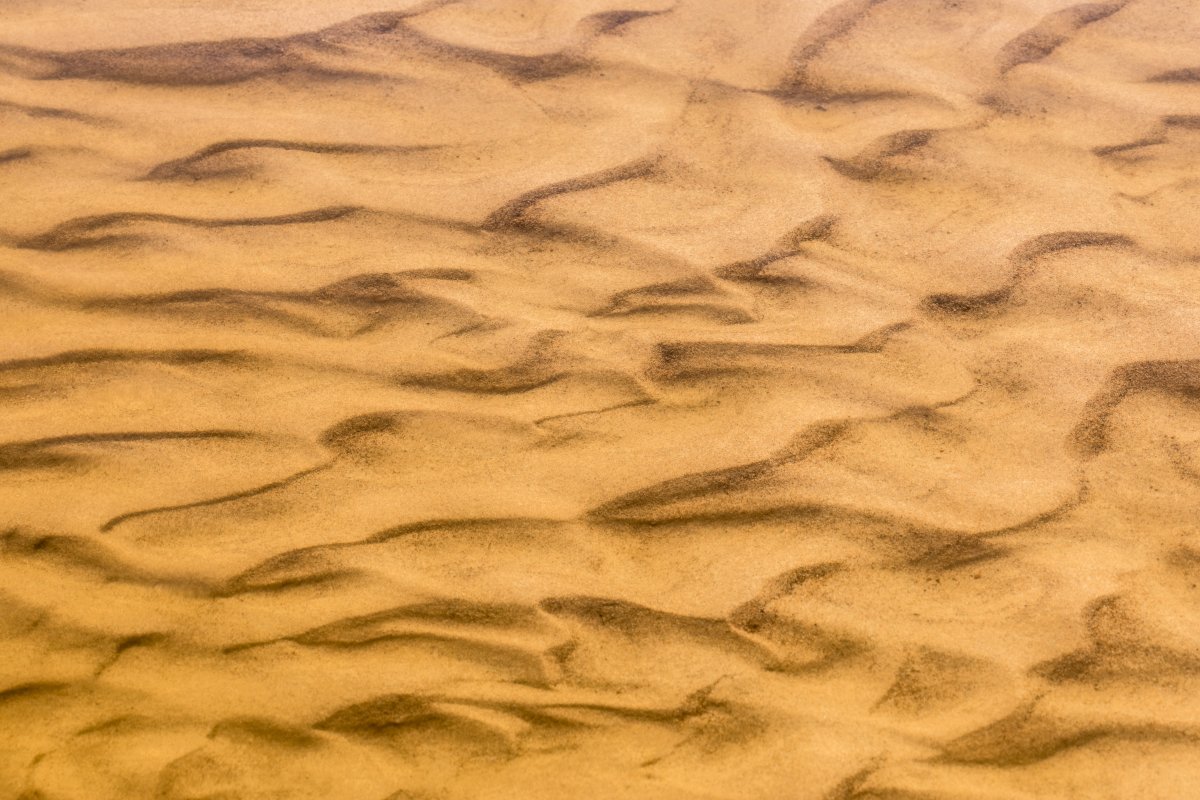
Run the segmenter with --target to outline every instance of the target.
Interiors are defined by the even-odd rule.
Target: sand
[[[1058,0],[303,0],[7,0],[0,12],[0,799],[35,800],[401,799],[1181,800],[1200,785],[1200,3],[1135,0],[1074,5]]]

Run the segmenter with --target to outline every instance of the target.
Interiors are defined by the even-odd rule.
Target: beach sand
[[[302,0],[7,0],[0,13],[0,798],[27,800],[567,800],[967,800],[1192,798],[1200,788],[1200,4],[1186,0],[1132,0],[1074,5],[1058,0]]]

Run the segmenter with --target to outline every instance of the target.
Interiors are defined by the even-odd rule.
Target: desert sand
[[[552,0],[6,0],[0,11],[0,798],[27,800],[500,800],[751,800],[1134,800],[1200,797],[1200,4],[1187,0]]]

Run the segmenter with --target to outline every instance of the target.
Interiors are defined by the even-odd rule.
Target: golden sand
[[[501,800],[760,800],[1186,800],[1200,789],[1200,2],[1147,0],[1071,5],[1061,0],[302,0],[6,0],[0,9],[0,798],[28,800]]]

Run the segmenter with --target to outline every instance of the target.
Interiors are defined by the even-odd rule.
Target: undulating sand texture
[[[0,797],[24,800],[573,800],[1029,800],[1184,800],[1200,792],[1200,2],[1135,0],[1074,5],[1058,0],[4,0],[0,15]]]

